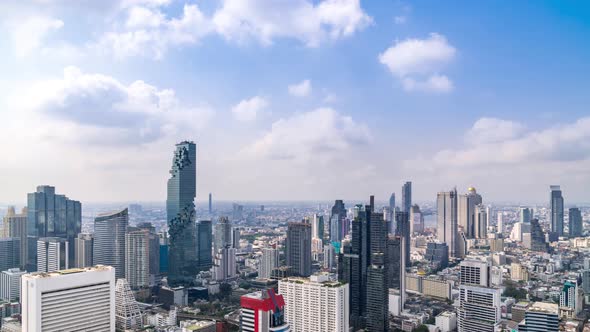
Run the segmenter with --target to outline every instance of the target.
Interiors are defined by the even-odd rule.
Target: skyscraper
[[[582,217],[581,212],[579,208],[570,208],[569,211],[569,237],[581,237],[583,232],[583,228]]]
[[[74,261],[75,256],[74,251],[74,240],[81,229],[81,205],[79,201],[70,200],[66,196],[55,194],[55,187],[43,185],[44,186],[38,186],[36,192],[28,194],[27,201],[27,244],[26,249],[27,265],[27,271],[35,271],[37,266],[37,247],[37,240],[42,237],[58,237],[67,239],[69,244],[69,250],[68,255],[70,261]]]
[[[92,268],[74,269],[49,273],[35,273],[22,275],[21,301],[22,305],[22,330],[29,332],[47,332],[70,331],[74,328],[78,330],[93,331],[115,331],[115,272],[113,268],[108,266],[97,266]]]
[[[293,332],[349,332],[349,285],[338,282],[329,281],[326,275],[322,274],[318,275],[314,275],[309,278],[291,278],[279,280],[279,294],[284,297],[285,307],[285,321],[288,322]]]
[[[207,271],[213,266],[212,247],[213,243],[212,224],[211,220],[201,220],[196,223],[196,235],[197,261],[198,271]]]
[[[75,267],[81,268],[93,266],[93,254],[94,238],[92,234],[80,233],[75,240],[75,261],[74,263]]]
[[[209,193],[208,208],[209,215],[210,213],[211,215],[213,211],[212,206],[212,193]]]
[[[389,205],[390,211],[395,211],[396,203],[396,198],[395,193],[392,193],[389,199]]]
[[[126,279],[120,279],[116,281],[115,292],[115,323],[117,331],[123,331],[132,330],[143,327],[142,316],[137,302],[134,297],[133,293],[129,284]]]
[[[262,248],[262,255],[260,261],[259,278],[264,279],[270,279],[272,270],[277,267],[278,267],[279,263],[279,250],[275,248]]]
[[[412,205],[412,182],[408,181],[407,183],[406,181],[402,187],[402,212],[405,212],[410,213],[410,209]]]
[[[67,269],[70,267],[68,252],[69,252],[69,242],[63,238],[49,237],[51,238],[39,238],[37,242],[37,267],[36,271],[41,272],[50,272]]]
[[[417,204],[413,204],[411,208],[410,215],[410,232],[411,234],[424,232],[424,217],[421,211],[419,206]]]
[[[213,268],[213,279],[220,281],[236,277],[237,276],[236,255],[236,249],[228,246],[219,249],[215,256]]]
[[[293,275],[305,277],[311,275],[311,268],[312,264],[311,253],[311,226],[309,223],[299,222],[290,222],[288,226],[286,244],[286,262],[287,266],[291,266]]]
[[[454,188],[451,192],[439,192],[437,196],[437,239],[441,242],[446,243],[449,249],[449,257],[456,257],[458,231],[457,230],[458,205],[457,198],[457,192]]]
[[[551,192],[550,196],[551,214],[551,232],[559,236],[564,236],[564,201],[560,187],[561,186],[555,185],[550,186]]]
[[[147,232],[147,236],[149,240],[149,270],[150,280],[155,280],[156,276],[160,274],[160,238],[154,226],[149,222],[142,222],[138,223],[136,227]]]
[[[483,204],[479,204],[475,206],[475,212],[474,210],[475,217],[474,222],[473,237],[477,239],[487,239],[487,229],[488,225],[487,222],[488,220],[487,209]]]
[[[276,331],[287,332],[291,331],[289,325],[285,320],[285,301],[282,295],[275,294],[273,288],[262,291],[251,293],[241,296],[240,301],[241,308],[240,321],[240,331],[247,332],[259,332]]]
[[[19,238],[5,238],[0,240],[0,271],[2,271],[22,266],[20,259],[22,255],[20,254],[21,246]]]
[[[344,225],[344,221],[346,218],[346,211],[345,206],[342,200],[336,200],[334,205],[331,210],[330,219],[330,241],[334,242],[338,242],[342,240],[346,235],[348,231]]]
[[[467,194],[463,194],[459,195],[458,200],[458,214],[457,218],[458,222],[458,227],[461,228],[468,238],[475,238],[475,223],[476,207],[478,204],[482,204],[482,197],[477,193],[476,188],[470,187]]]
[[[95,218],[94,225],[94,240],[93,263],[115,267],[115,273],[117,278],[125,278],[125,262],[126,249],[125,244],[125,236],[127,228],[129,222],[128,209],[126,208],[122,210],[100,214]]]
[[[532,219],[530,225],[530,240],[531,242],[529,248],[530,250],[534,251],[547,252],[548,246],[545,240],[545,235],[539,223],[538,219]]]
[[[520,210],[520,222],[525,223],[530,223],[533,217],[533,213],[532,209],[523,207],[521,207]]]
[[[399,211],[395,213],[395,221],[397,225],[396,228],[396,235],[404,237],[405,241],[404,248],[406,267],[411,266],[410,255],[410,247],[411,239],[410,224],[409,217],[407,212],[399,212]]]
[[[169,245],[168,276],[169,285],[175,286],[181,284],[190,285],[198,271],[196,259],[195,218],[195,207],[194,202],[196,195],[196,145],[192,142],[184,141],[176,145],[174,154],[167,187],[167,212],[168,230],[170,237]]]
[[[566,280],[560,294],[559,307],[560,305],[560,315],[569,318],[576,318],[582,310],[584,305],[583,290],[582,290],[580,280]]]
[[[125,277],[128,282],[128,286],[134,289],[145,288],[150,287],[150,245],[149,230],[145,229],[140,229],[136,227],[128,227],[125,237],[125,248],[126,252],[125,259]]]
[[[388,233],[387,230],[387,223],[383,218],[383,214],[380,213],[370,212],[369,217],[369,247],[370,252],[369,259],[370,264],[367,268],[366,299],[366,326],[369,331],[388,331],[389,324],[388,321],[388,288],[386,258]],[[403,216],[398,220],[405,220],[405,226],[399,226],[405,233],[409,233],[408,212],[400,212]]]
[[[16,301],[18,302],[20,298],[21,278],[27,272],[21,271],[18,267],[13,269],[9,269],[5,271],[0,272],[0,300],[11,302]]]
[[[228,217],[221,217],[215,226],[214,243],[214,252],[218,252],[219,249],[227,247],[232,247],[232,225]]]
[[[27,223],[27,209],[25,206],[20,214],[15,213],[14,206],[8,208],[7,213],[3,219],[3,227],[2,234],[0,234],[0,238],[18,238],[20,241],[20,256],[19,260],[20,264],[20,267],[24,269],[26,264],[26,260],[27,230],[26,231]]]

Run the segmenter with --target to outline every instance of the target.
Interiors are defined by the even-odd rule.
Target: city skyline
[[[586,60],[590,55],[585,39],[590,31],[587,4],[552,2],[538,4],[464,3],[456,7],[434,2],[375,2],[352,0],[295,1],[269,6],[258,0],[246,9],[237,1],[106,1],[69,6],[61,1],[29,1],[0,4],[0,29],[5,33],[0,44],[5,51],[0,57],[0,104],[4,124],[0,140],[5,142],[0,176],[0,203],[24,203],[22,196],[39,184],[52,184],[83,202],[164,201],[169,146],[186,139],[195,140],[200,150],[198,201],[203,201],[211,191],[217,200],[359,200],[371,194],[385,198],[405,181],[412,181],[414,201],[432,201],[440,190],[476,186],[489,201],[546,202],[546,186],[561,184],[569,202],[585,203],[584,186],[589,183],[588,100],[584,82],[590,71]],[[311,23],[307,27],[298,23],[302,18]]]

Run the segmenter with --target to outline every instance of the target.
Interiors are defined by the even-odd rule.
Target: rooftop
[[[533,311],[542,312],[553,313],[557,314],[559,310],[559,308],[558,304],[553,303],[541,302],[535,302],[531,307],[529,310]]]
[[[63,270],[56,271],[47,273],[48,272],[36,272],[25,275],[22,277],[31,278],[42,278],[57,277],[66,275],[86,272],[99,271],[106,271],[114,269],[110,266],[101,265],[97,265],[93,267],[81,268],[75,268]]]

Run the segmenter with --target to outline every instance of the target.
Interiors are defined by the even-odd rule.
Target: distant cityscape
[[[165,204],[130,204],[126,206],[89,206],[60,193],[55,186],[41,185],[27,195],[27,206],[3,208],[0,245],[0,297],[1,331],[299,331],[460,331],[580,331],[588,328],[586,303],[590,303],[590,265],[589,208],[568,205],[560,185],[549,185],[547,206],[489,205],[475,187],[438,192],[435,203],[413,204],[412,189],[418,182],[406,181],[385,200],[378,201],[372,196],[362,203],[335,199],[333,203],[217,203],[209,192],[207,205],[197,208],[196,144],[185,140],[174,147]]]

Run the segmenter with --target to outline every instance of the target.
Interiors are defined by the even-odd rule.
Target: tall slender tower
[[[457,190],[453,189],[452,191],[446,192],[439,192],[437,196],[437,237],[439,241],[447,244],[449,249],[449,257],[456,257],[457,251],[457,238],[458,234],[457,227]]]
[[[476,206],[482,203],[482,199],[481,195],[479,195],[474,187],[470,187],[467,194],[463,194],[459,195],[458,200],[458,214],[457,219],[458,225],[462,230],[466,234],[467,238],[476,238],[476,227],[475,223],[476,213]]]
[[[170,237],[169,254],[168,281],[172,286],[181,285],[190,285],[197,273],[198,269],[196,262],[195,237],[195,207],[194,202],[196,195],[196,146],[194,142],[184,141],[177,144],[172,161],[171,175],[167,187],[167,210],[168,230]]]
[[[409,267],[411,265],[410,258],[410,244],[411,240],[410,227],[409,214],[406,212],[395,212],[395,221],[397,225],[396,230],[396,235],[403,237],[405,240],[404,249],[405,263],[406,261],[405,267]]]
[[[561,186],[555,185],[550,186],[551,192],[550,198],[551,210],[551,232],[559,236],[564,236],[564,201],[560,187]]]
[[[125,236],[128,224],[129,224],[128,209],[126,208],[122,210],[101,214],[95,218],[94,227],[95,233],[93,257],[93,263],[98,264],[111,266],[115,268],[115,274],[117,278],[125,278],[125,257],[126,253]]]
[[[212,193],[209,193],[208,208],[209,215],[210,214],[212,214]]]
[[[293,274],[296,276],[307,277],[311,275],[312,260],[311,259],[311,224],[302,222],[299,223],[295,222],[290,222],[288,226],[286,244],[286,261],[288,266],[291,266]]]
[[[410,213],[410,209],[412,205],[412,182],[408,181],[407,183],[406,181],[402,187],[402,212],[405,212]]]
[[[366,326],[369,331],[389,331],[388,314],[388,293],[387,270],[386,262],[388,233],[387,230],[387,223],[383,218],[383,213],[370,212],[370,217],[369,234],[370,264],[367,269],[366,300]],[[408,213],[401,212],[405,217],[405,226],[398,227],[406,230],[409,237]]]
[[[581,237],[583,232],[583,228],[582,217],[581,212],[579,208],[570,208],[569,211],[569,236],[570,238],[577,237]]]

